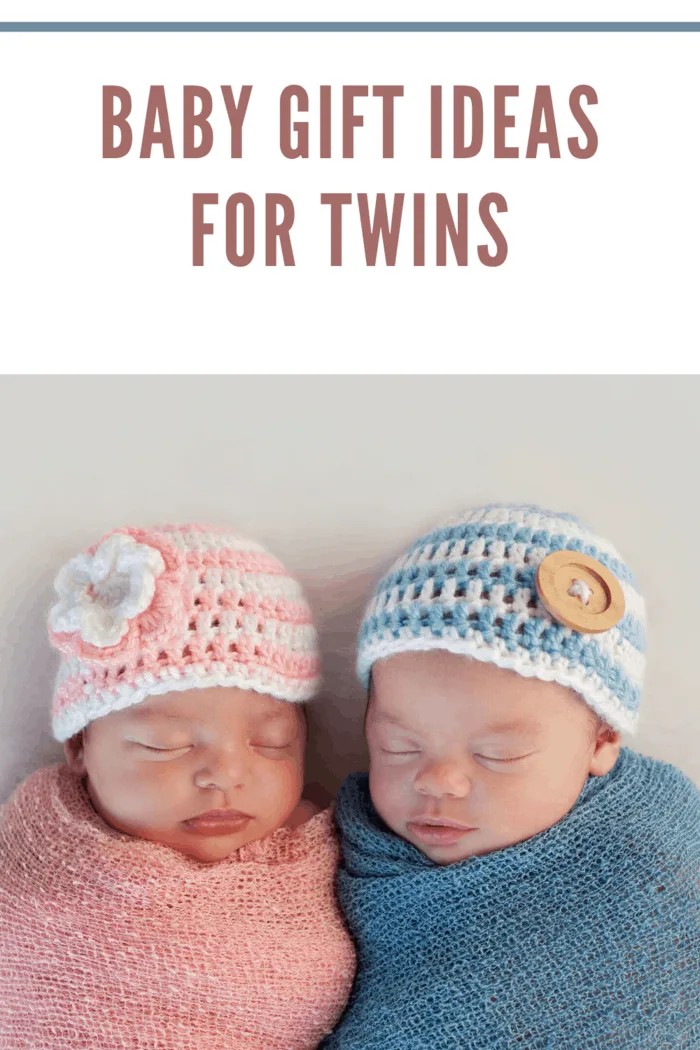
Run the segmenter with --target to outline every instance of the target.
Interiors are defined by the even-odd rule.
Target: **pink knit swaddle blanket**
[[[280,829],[268,838],[251,843],[221,863],[206,865],[163,846],[122,834],[106,825],[93,810],[81,781],[64,766],[54,766],[30,775],[0,812],[0,1048],[13,1050],[311,1050],[334,1025],[344,1007],[355,971],[354,951],[334,900],[337,848],[329,809],[295,830]]]

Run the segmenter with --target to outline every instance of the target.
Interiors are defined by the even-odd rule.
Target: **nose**
[[[463,766],[457,761],[443,761],[441,762],[434,762],[424,765],[415,778],[414,785],[419,794],[435,797],[449,796],[459,798],[467,797],[471,789],[471,782],[467,773]]]
[[[210,749],[206,754],[202,763],[196,771],[194,777],[195,786],[202,788],[225,791],[242,786],[245,780],[245,764],[243,758],[238,749],[225,750],[221,749],[217,750]]]

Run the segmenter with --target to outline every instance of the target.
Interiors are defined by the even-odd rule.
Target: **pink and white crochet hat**
[[[257,543],[220,528],[191,524],[157,526],[151,529],[126,528],[113,531],[65,565],[54,582],[58,600],[49,613],[49,638],[62,657],[53,699],[52,725],[56,740],[65,741],[97,718],[140,702],[150,695],[218,685],[252,689],[292,703],[312,699],[320,683],[320,660],[311,612],[300,586],[279,561]]]

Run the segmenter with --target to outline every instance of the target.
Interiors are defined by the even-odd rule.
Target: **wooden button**
[[[537,591],[542,603],[552,617],[559,622],[582,633],[599,633],[608,630],[621,620],[625,610],[624,596],[619,582],[612,572],[592,557],[570,550],[562,550],[553,553],[544,558],[537,571],[536,582]]]

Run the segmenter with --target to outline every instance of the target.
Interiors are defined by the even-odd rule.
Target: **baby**
[[[106,1050],[113,1047],[167,1050],[291,1050],[314,1047],[340,1016],[352,984],[355,954],[333,896],[338,853],[329,810],[317,813],[302,798],[306,725],[303,704],[317,691],[319,660],[310,610],[296,581],[259,545],[213,527],[190,525],[117,530],[67,564],[55,580],[59,600],[50,614],[50,639],[63,656],[52,707],[54,735],[64,744],[68,764],[40,770],[22,783],[0,813],[0,1047],[40,1050]]]
[[[679,770],[621,747],[620,732],[634,730],[642,683],[645,641],[644,607],[634,579],[615,549],[569,516],[503,504],[473,511],[418,540],[382,581],[363,621],[357,669],[369,692],[366,726],[371,772],[346,779],[336,804],[343,859],[339,874],[340,899],[358,948],[358,974],[347,1011],[334,1034],[322,1044],[329,1050],[655,1050],[700,1047],[697,989],[700,936],[697,890],[700,855],[700,807],[696,787]]]

